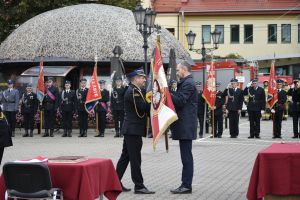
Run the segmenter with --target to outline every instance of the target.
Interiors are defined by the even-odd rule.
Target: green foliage
[[[96,0],[92,1],[84,0],[0,0],[0,43],[16,28],[21,24],[33,17],[41,13],[58,8],[66,6],[73,5],[90,2],[93,3],[104,4],[116,6],[126,8],[132,10],[135,6],[137,0]]]

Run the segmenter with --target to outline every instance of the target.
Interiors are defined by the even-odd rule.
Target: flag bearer
[[[78,138],[79,137],[87,137],[88,121],[88,114],[85,108],[85,103],[88,90],[86,87],[86,82],[88,81],[84,78],[80,80],[80,88],[76,90],[76,110],[78,113],[79,128],[80,130]]]

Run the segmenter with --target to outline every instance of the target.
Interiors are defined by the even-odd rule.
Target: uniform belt
[[[8,103],[15,103],[15,101],[8,101]]]

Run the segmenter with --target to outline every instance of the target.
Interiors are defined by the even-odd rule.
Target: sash
[[[107,103],[103,102],[100,102],[102,107],[107,111],[108,110],[108,106]]]
[[[54,101],[56,100],[56,98],[54,94],[47,88],[47,92],[46,90],[48,96]]]

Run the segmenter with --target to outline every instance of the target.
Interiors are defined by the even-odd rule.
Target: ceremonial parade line
[[[266,145],[262,143],[270,143],[268,144],[275,143],[280,143],[291,142],[289,141],[277,141],[263,140],[259,139],[255,140],[255,138],[253,141],[253,139],[250,141],[260,142],[258,143],[245,143],[242,141],[246,141],[250,139],[244,140],[245,139],[240,139],[240,140],[236,142],[223,141],[209,140],[205,140],[210,137],[206,137],[206,138],[197,139],[196,142],[201,143],[199,142],[203,143],[206,142],[204,143],[225,144],[241,145],[258,146],[264,146]]]

